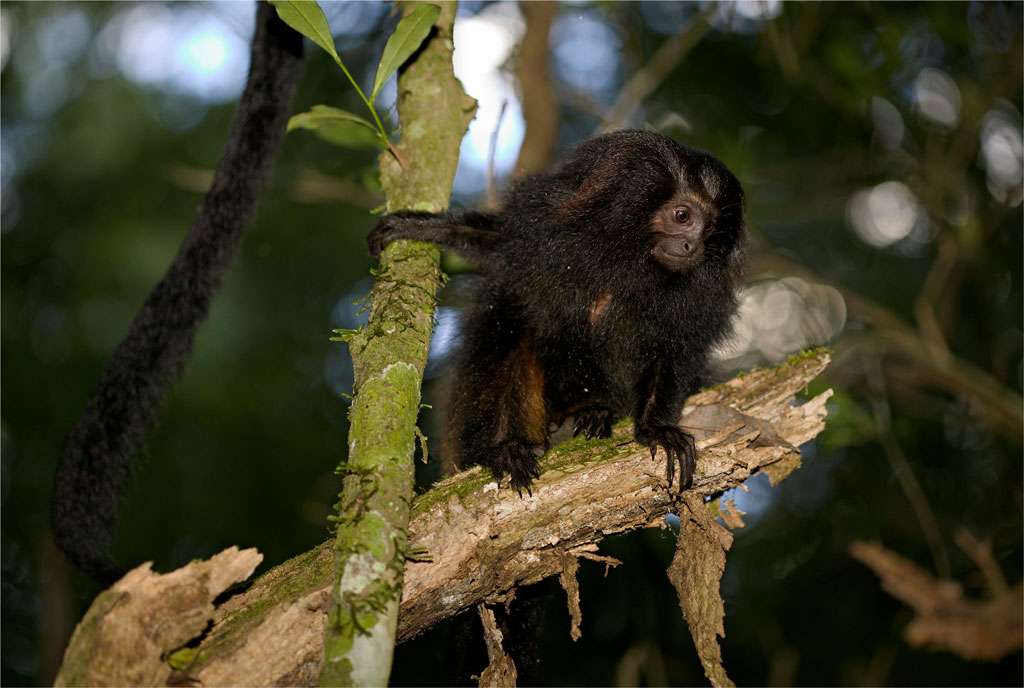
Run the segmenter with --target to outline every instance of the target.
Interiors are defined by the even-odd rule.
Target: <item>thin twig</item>
[[[1009,593],[1009,586],[992,553],[992,543],[990,538],[979,541],[965,528],[960,527],[953,535],[954,541],[962,551],[969,556],[985,578],[990,595],[995,598]]]
[[[885,383],[883,377],[882,367],[879,365],[870,367],[868,374],[868,385],[872,390],[872,406],[874,413],[877,437],[891,466],[899,484],[912,508],[930,549],[936,571],[941,578],[950,579],[952,574],[948,554],[936,518],[924,491],[892,430],[890,410],[885,394]]]
[[[930,269],[914,304],[914,312],[923,340],[933,355],[939,360],[948,360],[952,355],[941,327],[935,313],[935,306],[958,259],[958,252],[952,238],[946,232],[938,236],[938,254]]]
[[[615,102],[605,118],[599,130],[608,131],[620,128],[626,125],[636,110],[676,68],[689,52],[697,45],[710,29],[708,18],[712,12],[717,11],[717,5],[709,3],[693,20],[687,27],[664,42],[645,66],[636,72],[619,92]]]
[[[390,141],[388,141],[388,148],[394,156],[400,165],[403,171],[407,171],[408,167],[398,150],[396,146]]]
[[[500,108],[498,116],[490,137],[486,170],[487,190],[487,197],[488,207],[493,208],[497,207],[497,197],[495,167],[496,150],[498,143],[498,136],[508,105],[508,101],[503,98]]]

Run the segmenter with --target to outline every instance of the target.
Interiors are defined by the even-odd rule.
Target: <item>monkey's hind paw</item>
[[[531,483],[533,479],[539,478],[540,472],[538,458],[544,454],[546,448],[542,445],[536,445],[521,441],[509,440],[489,449],[488,458],[485,464],[491,469],[500,489],[503,477],[508,474],[510,486],[522,497],[524,488],[528,495],[532,497]]]
[[[574,419],[573,438],[583,433],[586,439],[602,439],[610,437],[612,433],[612,426],[616,419],[611,410],[605,407],[589,407],[582,410],[575,415]]]
[[[666,477],[670,490],[674,480],[677,461],[679,465],[679,493],[692,486],[696,463],[696,449],[694,439],[690,434],[674,426],[655,426],[643,432],[637,431],[637,440],[650,447],[652,460],[656,457],[657,447],[663,448],[666,454]]]

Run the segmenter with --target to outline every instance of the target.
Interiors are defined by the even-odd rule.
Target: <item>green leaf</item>
[[[337,61],[340,59],[336,51],[331,33],[325,15],[317,3],[311,0],[268,0],[276,9],[280,18],[291,27],[317,44]]]
[[[375,75],[370,101],[374,100],[387,80],[419,47],[440,15],[440,7],[432,4],[423,4],[399,22],[394,32],[387,41]]]
[[[292,116],[289,120],[287,128],[289,132],[295,129],[306,129],[311,130],[326,141],[345,147],[375,147],[382,148],[386,145],[376,127],[365,119],[347,111],[324,105],[315,105],[310,111]]]

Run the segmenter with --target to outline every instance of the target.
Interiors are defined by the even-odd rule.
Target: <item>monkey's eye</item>
[[[688,207],[684,207],[674,210],[674,216],[676,221],[683,224],[687,223],[690,219],[690,211]]]

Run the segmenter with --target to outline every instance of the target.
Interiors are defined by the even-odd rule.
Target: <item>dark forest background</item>
[[[1022,5],[1018,3],[582,3],[557,6],[548,47],[557,150],[591,135],[614,113],[620,126],[652,126],[721,157],[745,185],[754,259],[736,338],[722,355],[717,375],[776,362],[804,347],[829,344],[835,361],[821,385],[835,388],[827,432],[804,450],[804,466],[774,490],[760,477],[731,498],[748,514],[729,555],[723,586],[726,612],[725,667],[740,685],[1020,685],[1024,669],[1020,652],[994,662],[971,662],[949,653],[910,648],[901,635],[913,613],[881,590],[877,577],[847,553],[853,539],[877,540],[981,600],[988,592],[975,564],[953,542],[959,528],[991,542],[995,561],[1011,585],[1022,577],[1022,134]],[[254,9],[247,3],[5,3],[0,4],[2,307],[2,683],[7,685],[51,683],[68,635],[99,588],[64,564],[49,536],[49,490],[63,439],[131,318],[172,257],[213,172],[244,76]],[[150,560],[165,571],[233,544],[260,548],[266,569],[323,541],[339,480],[332,471],[345,452],[351,369],[345,345],[328,341],[331,328],[358,326],[356,299],[368,290],[371,263],[363,243],[377,205],[374,151],[338,148],[302,131],[290,133],[242,253],[199,336],[194,361],[173,393],[123,514],[116,554],[126,564]],[[594,561],[579,568],[584,636],[573,644],[563,595],[551,580],[538,633],[537,682],[554,685],[704,684],[705,679],[664,571],[674,549],[670,530],[608,538],[601,549],[626,564],[608,573]],[[523,131],[516,67],[523,26],[518,6],[466,1],[460,8],[466,45],[501,28],[509,49],[464,83],[482,102],[473,145],[467,144],[454,204],[483,203],[483,161],[502,97],[510,102],[498,139],[498,187],[511,169]],[[397,16],[377,3],[324,3],[345,64],[365,85]],[[395,684],[448,684],[458,628],[449,622],[399,648],[392,679]],[[324,53],[310,46],[296,112],[321,102],[360,112],[356,95]],[[440,333],[456,320],[460,275],[443,294]],[[639,73],[656,86],[641,102],[629,101]],[[438,341],[427,384],[432,395],[446,346]],[[438,476],[438,466],[417,464],[424,490]],[[182,53],[181,41],[195,33],[203,50]],[[421,423],[433,438],[437,421],[427,412]]]

